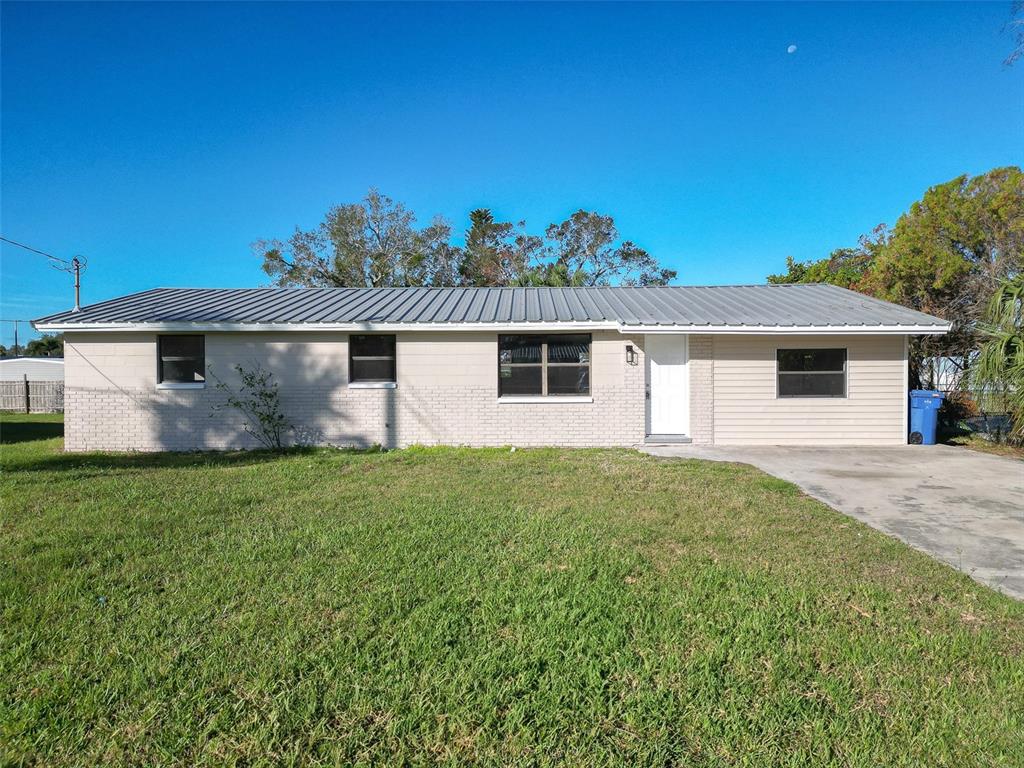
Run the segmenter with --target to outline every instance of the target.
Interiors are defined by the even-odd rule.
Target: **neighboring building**
[[[961,365],[962,361],[947,357],[932,357],[922,360],[921,369],[921,377],[923,385],[928,388],[949,392],[965,390],[969,388],[969,382],[966,369]]]
[[[0,381],[23,381],[26,375],[29,381],[55,381],[60,382],[64,380],[64,358],[46,357],[9,357],[0,359]]]
[[[702,444],[889,445],[906,442],[908,335],[946,333],[949,324],[940,319],[829,285],[763,285],[721,287],[298,289],[156,289],[36,320],[37,330],[65,333],[67,450],[178,450],[253,447],[237,412],[212,409],[224,399],[213,378],[237,385],[234,366],[261,366],[273,373],[298,443],[403,446],[410,444],[612,446],[691,441]]]

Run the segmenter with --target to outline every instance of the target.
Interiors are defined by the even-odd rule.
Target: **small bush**
[[[975,400],[969,392],[960,391],[948,392],[939,412],[939,418],[942,423],[953,426],[972,418],[979,416],[981,412]]]
[[[229,407],[241,412],[245,418],[244,431],[255,438],[265,447],[274,450],[284,449],[284,436],[294,428],[282,411],[277,383],[272,381],[273,374],[265,370],[257,363],[253,369],[249,370],[240,365],[233,366],[241,380],[241,387],[237,392],[215,375],[211,369],[209,373],[216,383],[216,389],[227,394],[225,402],[213,406],[214,413]]]

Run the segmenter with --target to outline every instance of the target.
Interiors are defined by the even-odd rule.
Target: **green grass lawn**
[[[3,418],[0,556],[0,764],[75,765],[665,765],[1020,766],[1024,761],[1024,606],[802,495],[795,487],[746,466],[663,460],[628,451],[414,449],[385,453],[323,451],[208,455],[63,455],[57,418]]]

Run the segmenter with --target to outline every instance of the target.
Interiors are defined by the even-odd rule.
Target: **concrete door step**
[[[688,444],[692,443],[692,439],[685,435],[671,434],[650,434],[645,437],[644,445],[675,445]]]

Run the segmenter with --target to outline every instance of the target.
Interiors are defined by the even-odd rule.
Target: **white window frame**
[[[176,333],[174,334],[159,334],[156,338],[156,388],[163,390],[185,390],[204,389],[206,385],[206,334]],[[165,338],[181,336],[195,337],[201,339],[201,356],[203,376],[203,381],[164,381],[162,377],[164,356],[162,354],[162,343]],[[183,357],[167,359],[193,359]]]
[[[360,333],[358,334],[350,334],[348,338],[348,389],[397,389],[397,335],[392,333]],[[353,354],[353,345],[352,341],[354,337],[364,337],[367,336],[378,336],[389,337],[393,340],[394,350],[393,355],[375,355],[371,356],[363,355],[358,356],[360,360],[393,360],[395,369],[394,379],[365,379],[353,380],[353,363],[357,356]]]

